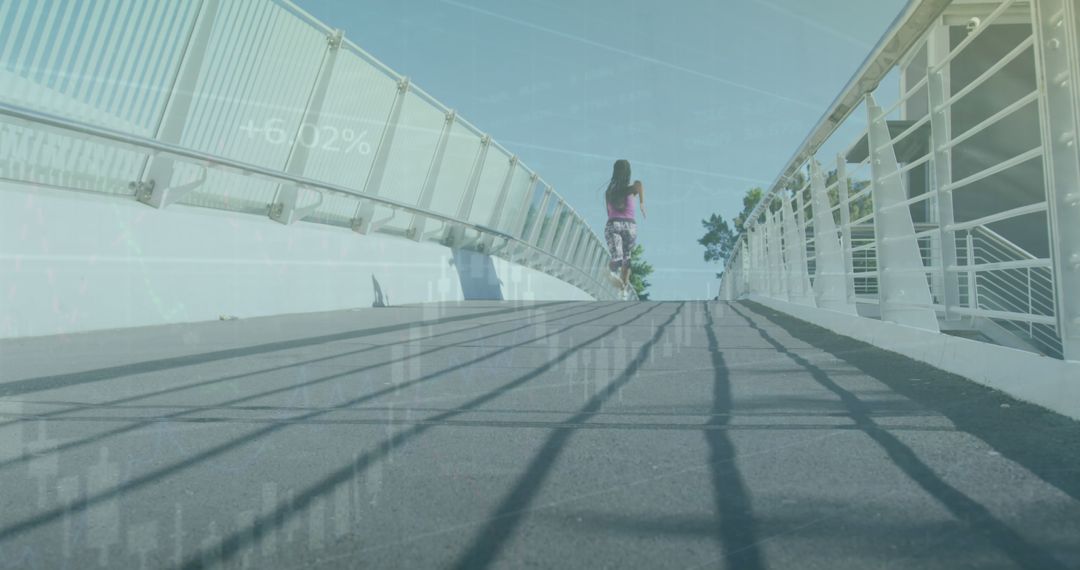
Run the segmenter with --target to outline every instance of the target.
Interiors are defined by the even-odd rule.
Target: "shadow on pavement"
[[[717,533],[727,568],[753,569],[763,568],[763,557],[758,544],[759,540],[750,497],[736,461],[736,451],[727,429],[707,429],[705,433],[709,448],[709,462],[715,504]],[[733,407],[730,377],[714,328],[714,318],[706,303],[706,323],[705,328],[714,375],[712,417],[707,423],[706,427],[728,427]]]
[[[496,559],[508,540],[512,537],[525,518],[533,501],[557,463],[559,456],[568,444],[575,430],[557,430],[548,436],[540,450],[525,468],[522,475],[489,518],[487,523],[453,566],[462,569],[477,569],[489,567]],[[647,361],[653,346],[659,341],[666,329],[679,315],[686,304],[682,303],[641,347],[636,356],[619,376],[586,402],[578,413],[561,423],[568,424],[580,424],[601,408],[603,404],[622,387],[634,379],[636,370]]]
[[[446,412],[428,419],[434,423],[418,425],[399,432],[373,449],[358,455],[354,461],[328,474],[317,483],[297,492],[293,501],[257,518],[251,527],[234,532],[215,545],[187,558],[181,567],[188,570],[202,568],[231,560],[245,547],[258,542],[267,532],[281,527],[308,507],[318,498],[333,492],[338,486],[367,471],[373,464],[387,456],[392,450],[425,433],[443,421],[495,400],[501,396],[522,386],[551,370],[584,348],[616,332],[619,327],[642,318],[661,305],[654,305],[563,352],[539,367],[463,404],[457,411]],[[631,304],[605,315],[609,316],[638,305]]]
[[[130,480],[124,484],[93,495],[84,496],[66,507],[43,511],[33,516],[0,529],[0,543],[58,519],[73,512],[80,512],[110,499],[114,499],[229,452],[285,428],[291,424],[272,424],[239,438],[228,441],[202,451],[181,461],[166,465]],[[464,368],[477,362],[473,361],[438,371],[399,385],[341,403],[336,408],[341,409],[372,400],[412,385],[436,379],[453,370]],[[379,448],[377,452],[370,452],[357,461],[363,461],[365,466],[395,447],[432,427],[432,425],[421,425],[399,435]],[[524,382],[538,376],[579,349],[577,347],[531,374],[485,396],[472,401],[471,405],[479,405]],[[329,413],[330,409],[311,412],[293,419],[300,421],[308,420]],[[227,558],[237,551],[229,546],[234,543],[227,540],[222,545],[220,557]],[[634,305],[624,305],[623,307],[606,313],[591,320],[598,320],[629,309]],[[303,495],[298,498],[310,500],[334,488],[335,484],[309,496]],[[446,413],[431,419],[442,420],[463,412]],[[203,561],[201,557],[185,567],[200,568]],[[354,469],[350,466],[347,473],[344,469],[335,474],[341,477],[347,477]],[[233,538],[238,548],[244,540],[235,534]],[[631,321],[642,317],[652,309],[631,317]],[[617,326],[599,336],[596,340],[613,332]],[[477,360],[483,360],[493,355],[487,355]]]
[[[836,334],[757,304],[746,303],[742,308],[732,304],[733,311],[740,316],[767,342],[804,368],[815,381],[838,397],[858,426],[883,449],[896,466],[958,519],[1022,567],[1065,569],[1065,565],[997,518],[984,506],[944,480],[911,449],[886,429],[877,424],[871,416],[872,409],[855,395],[838,384],[821,369],[788,349],[747,313],[753,314],[782,329],[793,337],[842,359],[905,396],[912,398],[954,420],[960,428],[984,440],[1000,438],[1001,432],[1023,432],[1028,428],[1011,418],[1003,421],[999,418],[1006,413],[998,404],[1004,396],[996,396],[988,389],[976,391],[973,383],[909,359]],[[1043,461],[1051,461],[1060,468],[1062,458],[1073,452],[1065,448],[1048,449],[1043,446],[1042,452],[1057,452],[1044,457]],[[934,378],[933,386],[918,389],[909,381],[913,377]],[[987,416],[977,426],[967,421],[967,428],[977,427],[978,431],[965,430],[964,424],[971,414]],[[956,395],[966,390],[967,394],[960,400]],[[1013,436],[1006,436],[1006,441],[1017,443]]]

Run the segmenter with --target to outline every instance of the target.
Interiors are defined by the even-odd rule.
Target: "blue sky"
[[[565,0],[298,0],[297,4],[327,24],[345,30],[346,36],[494,137],[552,184],[600,233],[605,219],[599,188],[606,183],[614,158],[627,158],[646,187],[649,218],[639,224],[639,241],[657,272],[651,277],[653,299],[697,299],[716,292],[715,265],[702,261],[700,220],[715,211],[730,218],[739,211],[746,188],[770,183],[903,6],[901,0]]]

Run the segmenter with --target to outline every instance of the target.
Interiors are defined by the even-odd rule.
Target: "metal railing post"
[[[813,287],[818,306],[824,308],[855,315],[857,311],[849,296],[846,283],[848,280],[844,257],[841,252],[842,246],[838,236],[830,206],[824,176],[816,160],[811,159],[811,205],[814,219],[815,253],[815,270],[816,276]]]
[[[295,134],[285,166],[285,171],[291,174],[303,175],[310,155],[310,146],[303,143],[303,135],[305,127],[313,126],[317,128],[327,92],[343,39],[343,32],[339,30],[327,37],[327,46],[308,101],[299,126]],[[270,208],[269,218],[286,225],[296,222],[313,212],[321,202],[321,198],[315,205],[297,209],[300,188],[290,185],[278,185],[276,197]]]
[[[532,245],[539,246],[539,241],[543,226],[544,217],[550,200],[553,193],[552,187],[546,186],[541,203],[536,212],[529,229],[529,236],[526,241]]]
[[[521,207],[517,218],[511,228],[511,234],[518,238],[523,238],[526,227],[529,206],[534,198],[536,187],[539,181],[539,174],[533,173],[530,177],[530,184],[522,199]]]
[[[1080,84],[1080,0],[1032,0],[1037,82],[1041,93],[1039,102],[1051,250],[1054,277],[1057,325],[1065,359],[1080,360]]]
[[[811,290],[806,259],[806,246],[805,233],[801,232],[791,202],[796,199],[785,196],[781,199],[781,208],[785,266],[788,279],[788,300],[793,303],[810,306],[816,306]]]
[[[546,234],[542,236],[543,244],[540,248],[543,252],[552,253],[552,249],[559,230],[560,220],[562,214],[566,207],[565,203],[560,197],[550,219],[549,230]]]
[[[446,115],[441,134],[431,163],[428,169],[423,187],[417,201],[417,206],[425,210],[429,209],[434,196],[439,176],[452,130],[456,123],[457,116],[455,111],[451,110]],[[420,242],[423,238],[426,225],[428,219],[422,216],[414,215],[406,234],[410,239]]]
[[[868,115],[868,140],[871,168],[871,191],[873,198],[873,214],[877,260],[879,304],[882,320],[938,332],[939,328],[926,276],[909,209],[905,202],[907,197],[892,144],[892,138],[881,109],[870,94],[866,94],[865,104]]]
[[[220,0],[203,0],[181,57],[176,76],[170,90],[154,135],[155,140],[172,144],[179,144],[191,112],[195,97],[195,89],[206,58],[210,38],[221,4]],[[200,185],[203,180],[178,186],[171,186],[176,161],[169,157],[159,156],[148,158],[144,165],[138,181],[132,182],[136,200],[157,208],[163,208],[175,202]]]
[[[949,110],[943,107],[948,96],[945,77],[941,71],[930,72],[928,79],[929,105],[934,175],[934,189],[939,230],[937,237],[940,247],[940,270],[944,292],[942,299],[945,309],[945,319],[956,320],[960,318],[951,310],[959,306],[959,275],[956,271],[957,259],[955,233],[947,229],[955,222],[952,193],[944,190],[952,181],[950,139],[951,141],[951,123]]]
[[[979,309],[977,285],[977,276],[973,266],[975,265],[975,257],[973,237],[972,231],[968,230],[966,241],[966,252],[968,269],[967,273],[968,279],[968,300],[970,309]]]
[[[470,215],[477,190],[488,152],[492,142],[490,135],[483,135],[466,187],[459,204],[456,216],[458,220],[467,220]],[[465,228],[461,226],[451,226],[446,229],[443,240],[444,245],[451,247],[458,247],[463,244]]]
[[[410,80],[402,77],[398,82],[396,95],[390,111],[370,170],[362,192],[368,195],[379,196],[389,157],[406,97],[410,89]],[[375,208],[375,204],[370,201],[363,201],[358,207],[352,225],[353,229],[359,233],[365,234],[371,231]]]
[[[844,283],[848,304],[856,308],[857,299],[854,286],[854,274],[852,247],[849,188],[851,183],[846,172],[846,159],[843,154],[837,154],[837,185],[840,220],[841,250],[843,258],[845,276]]]
[[[509,168],[501,186],[492,212],[488,222],[488,226],[494,229],[501,230],[499,222],[501,221],[504,208],[506,204],[519,159],[517,155],[513,155],[509,160]],[[479,249],[482,251],[490,251],[494,241],[494,236],[485,236],[480,243]]]
[[[783,300],[789,300],[783,253],[783,248],[779,222],[771,210],[766,210],[766,222],[768,230],[768,250],[770,271],[769,272],[769,285],[770,297]]]

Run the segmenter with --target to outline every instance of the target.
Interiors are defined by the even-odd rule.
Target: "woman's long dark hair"
[[[629,161],[623,159],[619,159],[614,163],[613,174],[605,193],[605,198],[608,204],[612,206],[616,211],[622,211],[626,209],[627,196],[631,193],[630,181],[631,177],[631,169]]]

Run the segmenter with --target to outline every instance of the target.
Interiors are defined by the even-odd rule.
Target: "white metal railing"
[[[548,272],[604,300],[618,294],[605,277],[609,260],[605,245],[574,209],[532,170],[486,134],[334,30],[286,0],[162,0],[150,3],[139,0],[49,2],[2,0],[0,8],[0,179],[130,197],[160,208],[183,204],[259,214],[284,224],[306,221],[477,250]]]
[[[941,324],[974,318],[1001,327],[1048,355],[1080,361],[1080,202],[1080,158],[1076,145],[1080,107],[1080,0],[1008,0],[966,8],[985,12],[965,28],[947,23],[952,2],[912,0],[749,217],[723,275],[722,291],[730,298],[755,294],[843,312],[872,315],[901,324],[938,331]],[[840,126],[863,123],[854,142],[833,141]],[[1028,12],[1028,24],[1000,23],[999,18],[1018,7]],[[826,168],[814,157],[828,144],[842,151]],[[889,74],[900,79],[898,96],[878,86]],[[882,109],[876,99],[897,98]]]

